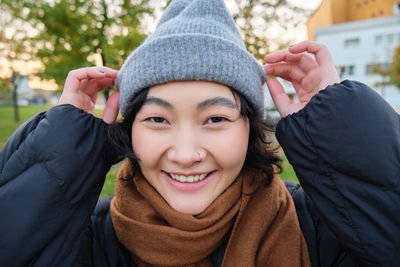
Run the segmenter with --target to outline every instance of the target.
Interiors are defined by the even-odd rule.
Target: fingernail
[[[106,73],[100,70],[97,71],[100,73],[104,73],[102,74]]]

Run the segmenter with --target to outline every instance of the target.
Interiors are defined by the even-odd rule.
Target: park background
[[[31,117],[56,105],[62,90],[65,79],[70,70],[87,66],[106,66],[119,69],[126,57],[154,30],[156,23],[163,11],[170,1],[156,0],[94,0],[90,1],[76,0],[0,0],[0,150],[18,126]],[[327,45],[331,52],[338,71],[342,79],[353,79],[365,82],[383,96],[396,110],[400,109],[400,16],[399,1],[391,0],[312,0],[308,1],[292,0],[224,0],[237,24],[248,49],[261,63],[265,55],[306,39],[316,40]],[[108,174],[102,194],[108,196],[114,192],[115,178],[119,165],[112,168]],[[281,151],[283,161],[283,171],[280,178],[297,182],[296,174]],[[279,120],[276,109],[266,89],[265,99],[267,116],[275,123]],[[101,116],[105,101],[113,88],[109,88],[97,101],[95,116]],[[297,96],[290,84],[284,83],[285,89],[295,102]]]

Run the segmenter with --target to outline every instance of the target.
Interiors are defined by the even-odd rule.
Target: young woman
[[[395,266],[400,240],[399,200],[398,115],[374,92],[360,83],[345,81],[340,83],[328,51],[323,45],[307,41],[267,56],[264,70],[248,53],[222,0],[175,0],[169,5],[156,30],[126,61],[119,72],[105,67],[84,68],[69,72],[59,105],[34,117],[18,129],[2,150],[0,156],[0,210],[3,216],[0,222],[0,266],[366,266]],[[300,104],[292,104],[279,83],[273,77],[266,80],[270,92],[283,118],[278,124],[276,136],[294,166],[302,186],[281,182],[278,176],[279,160],[268,142],[266,133],[272,129],[263,118],[263,85],[266,73],[292,81],[300,100]],[[109,166],[125,158],[118,175],[115,196],[107,199],[98,198]],[[116,80],[118,90],[109,97],[102,120],[92,116],[97,95],[102,89],[113,85]],[[115,123],[119,110],[123,116],[122,122]]]

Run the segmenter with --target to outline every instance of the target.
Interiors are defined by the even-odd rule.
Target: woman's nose
[[[201,162],[205,157],[205,153],[200,144],[198,138],[194,132],[190,131],[181,131],[176,137],[173,143],[167,153],[168,159],[174,162],[183,166],[190,166],[197,162]]]

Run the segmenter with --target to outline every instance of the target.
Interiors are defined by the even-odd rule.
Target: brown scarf
[[[274,177],[269,187],[262,186],[252,195],[242,194],[253,192],[254,188],[250,173],[243,172],[227,190],[222,194],[201,214],[194,216],[180,213],[172,209],[151,185],[142,176],[132,177],[132,164],[127,160],[120,169],[117,180],[115,196],[111,203],[111,212],[113,224],[119,241],[129,250],[137,263],[142,266],[212,266],[209,256],[228,236],[228,232],[232,229],[223,261],[222,266],[311,266],[306,244],[300,229],[293,202],[289,193],[279,177]],[[129,179],[129,181],[124,181],[120,178]]]

